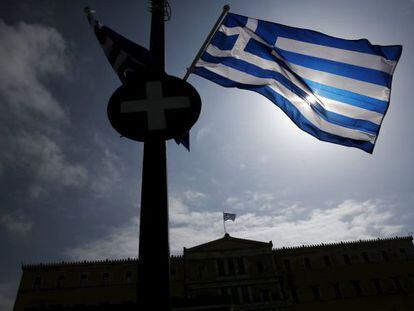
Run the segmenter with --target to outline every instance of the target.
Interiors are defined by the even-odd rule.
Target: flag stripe
[[[381,113],[385,113],[388,105],[388,100],[380,100],[367,96],[339,88],[329,86],[325,86],[320,83],[309,81],[309,86],[312,90],[317,91],[321,90],[325,95],[324,96],[328,98],[361,108]],[[245,49],[236,51],[241,59],[249,59],[248,61],[259,66],[267,66],[268,69],[273,68],[273,70],[279,70],[275,67],[283,66],[283,63],[279,62],[279,66],[276,66],[275,62],[276,52],[272,55],[272,51],[266,43],[258,41],[256,37],[248,42]],[[230,56],[234,54],[222,51],[219,46],[214,47],[210,45],[206,52],[216,56]],[[245,36],[246,31],[239,27],[237,27],[232,30],[222,27],[223,30],[230,34],[241,33]],[[250,54],[252,54],[269,61],[259,60],[257,58],[253,60]],[[288,78],[297,80],[297,78],[293,78],[291,74]],[[328,92],[332,93],[329,95],[326,94]],[[220,42],[216,42],[217,45]],[[248,54],[244,52],[250,52]]]
[[[296,65],[307,67],[311,69],[323,71],[357,80],[375,84],[382,86],[387,87],[391,84],[391,75],[381,71],[358,66],[314,57],[278,49],[277,52],[287,61]]]
[[[392,60],[388,60],[380,56],[354,51],[346,50],[338,48],[327,46],[281,37],[279,36],[276,41],[275,46],[283,50],[300,54],[348,64],[380,71],[391,74],[396,66],[396,62]]]
[[[305,79],[313,81],[324,85],[341,89],[373,98],[379,100],[388,101],[390,92],[388,88],[365,82],[356,80],[322,71],[315,70],[301,66],[286,62],[292,69],[292,70]]]
[[[304,101],[309,100],[310,95],[306,93],[284,76],[278,72],[264,69],[261,67],[256,66],[243,60],[237,59],[230,57],[218,57],[212,56],[207,53],[205,53],[202,58],[207,63],[211,65],[220,63],[224,65],[242,72],[248,72],[255,77],[268,79],[272,79],[279,82],[281,84],[286,88],[291,90],[300,96]],[[320,117],[329,122],[352,129],[359,129],[375,135],[379,128],[378,125],[369,121],[353,119],[347,116],[341,115],[337,113],[326,110],[323,106],[315,102],[313,103],[315,111],[319,114]],[[258,80],[257,83],[262,84],[262,80]],[[273,84],[272,80],[269,84]]]
[[[401,46],[384,46],[372,45],[367,39],[351,40],[337,38],[311,30],[292,27],[260,20],[259,19],[256,34],[261,37],[270,44],[275,45],[278,37],[281,37],[323,46],[341,49],[341,50],[359,52],[383,57],[388,60],[398,61],[401,51]]]
[[[332,87],[327,86],[313,81],[305,79],[306,84],[318,95],[352,105],[365,109],[373,111],[384,114],[386,111],[388,106],[388,102],[386,101],[379,100],[366,96],[352,92]]]
[[[273,55],[266,53],[266,50],[262,51],[260,48],[252,49],[250,47],[250,43],[246,46],[246,51],[239,51],[240,59],[246,60],[246,61],[259,67],[281,73],[297,86],[304,89],[306,86],[294,76],[282,68],[280,66],[277,59]],[[371,105],[366,96],[362,98],[359,94],[355,94],[356,99],[353,100],[349,100],[342,105],[347,106],[355,106],[354,109],[358,110],[357,118],[368,120],[374,123],[378,124],[378,112],[383,112],[386,108],[386,103],[381,101],[378,105],[379,101],[372,99],[377,102]],[[222,51],[213,46],[210,45],[202,59],[206,60],[207,55],[213,55],[219,57],[224,57],[232,55],[229,51]],[[323,95],[336,102],[334,104],[342,101],[340,95],[336,95],[339,91],[335,90],[331,92],[336,96],[328,95],[323,91],[317,93]],[[340,114],[344,114],[353,108],[342,110],[332,110],[328,108],[329,102],[325,107],[327,109]],[[254,52],[253,51],[263,52],[260,56],[251,54],[245,52]],[[267,59],[260,58],[263,55],[267,55]],[[311,95],[311,93],[305,91],[307,95]],[[364,108],[368,108],[366,112],[363,112]],[[380,110],[372,112],[373,109]],[[353,114],[348,115],[352,118]],[[339,108],[338,104],[334,106]],[[270,60],[274,58],[274,62]],[[319,86],[317,90],[321,89]],[[371,119],[373,115],[374,120]],[[264,45],[263,48],[267,49]],[[316,85],[312,84],[311,87]]]
[[[277,102],[279,107],[289,116],[289,118],[303,130],[321,140],[344,145],[346,146],[359,148],[367,152],[372,153],[374,145],[373,143],[366,141],[352,139],[326,132],[317,128],[302,115],[295,106],[291,104],[288,100],[268,87],[258,87],[254,85],[250,85],[243,83],[238,83],[215,73],[203,67],[195,67],[193,73],[203,77],[225,87],[237,87],[243,89],[254,91],[266,97],[270,100],[275,103]]]
[[[351,117],[351,118],[364,120],[368,120],[376,124],[380,125],[383,118],[383,114],[377,112],[364,109],[351,105],[338,101],[324,97],[319,94],[315,96],[320,99],[324,105],[327,110],[340,114],[346,115]]]
[[[203,61],[198,61],[197,66],[205,68],[219,75],[224,76],[237,83],[251,85],[249,86],[255,85],[257,89],[268,85],[271,90],[278,93],[284,97],[289,102],[307,119],[315,126],[328,133],[329,133],[353,139],[369,141],[373,143],[375,142],[375,135],[351,129],[330,123],[323,119],[320,115],[315,113],[311,105],[277,80],[269,78],[262,78],[254,76],[245,72],[242,72],[221,64],[215,64],[207,63]]]

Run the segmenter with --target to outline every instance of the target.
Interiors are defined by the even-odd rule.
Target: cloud
[[[9,25],[0,19],[0,67],[2,71],[0,75],[0,121],[2,125],[0,129],[0,174],[4,173],[6,169],[15,169],[28,175],[27,180],[31,180],[34,184],[28,187],[29,194],[37,198],[40,191],[34,191],[35,187],[41,188],[45,184],[61,186],[80,187],[84,185],[88,177],[88,172],[81,164],[70,161],[66,151],[71,141],[65,131],[70,124],[69,117],[60,103],[53,95],[49,86],[50,81],[57,78],[64,79],[70,69],[66,48],[66,43],[62,36],[56,29],[42,25],[21,22],[15,25]]]
[[[118,156],[110,151],[109,149],[105,148],[104,151],[104,157],[100,160],[99,171],[94,178],[91,185],[92,191],[95,197],[100,198],[106,198],[112,194],[112,190],[117,187],[121,184],[121,175],[120,170],[123,166]]]
[[[15,234],[24,235],[28,233],[32,230],[32,222],[27,220],[24,217],[20,216],[16,216],[9,214],[2,214],[4,215],[0,215],[0,225],[7,229],[10,233]]]
[[[114,228],[105,236],[97,240],[87,242],[83,245],[65,250],[66,255],[75,260],[90,260],[112,258],[110,259],[132,257],[137,257],[138,251],[138,234],[139,230],[138,219],[135,218],[120,228]]]
[[[6,282],[0,283],[0,310],[12,310],[13,308],[14,303],[14,299],[10,297],[14,297],[16,294],[18,286],[17,281],[12,281],[10,282]]]
[[[210,132],[211,131],[210,128],[206,127],[202,127],[204,128],[199,129],[196,135],[196,141],[199,145],[202,141]]]
[[[232,236],[263,241],[272,240],[276,247],[365,239],[394,236],[402,233],[403,227],[392,222],[397,212],[390,209],[388,204],[379,200],[369,200],[363,201],[347,200],[335,206],[331,206],[325,209],[317,208],[303,214],[303,208],[296,204],[287,207],[279,214],[267,214],[246,213],[238,214],[235,222],[226,222],[227,230]],[[183,196],[175,196],[170,198],[170,249],[173,254],[181,253],[183,247],[189,247],[221,237],[223,233],[222,213],[209,211],[193,211],[185,204]],[[133,256],[137,253],[138,236],[138,219],[122,227],[111,232],[101,239],[90,242],[78,248],[68,250],[67,253],[73,258],[80,259],[115,258]]]

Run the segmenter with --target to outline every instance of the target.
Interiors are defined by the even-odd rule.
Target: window
[[[59,289],[63,287],[63,282],[64,284],[65,277],[64,275],[60,275],[57,280],[57,288]]]
[[[236,287],[231,287],[231,295],[233,303],[238,304],[240,303],[240,300],[238,292],[238,288]]]
[[[104,272],[102,275],[102,281],[103,285],[109,285],[110,278],[110,274],[108,272]]]
[[[320,287],[318,285],[315,285],[311,286],[311,288],[313,295],[316,301],[317,300],[321,300],[321,298]]]
[[[406,259],[408,259],[408,255],[406,249],[402,248],[400,248],[400,250],[401,258]]]
[[[397,291],[402,292],[404,292],[404,290],[400,280],[399,277],[392,277],[392,281],[393,281],[395,288],[396,286]]]
[[[80,286],[87,286],[88,284],[88,275],[86,273],[82,273],[80,277]]]
[[[311,269],[311,262],[309,258],[307,256],[306,258],[305,256],[304,261],[305,268],[310,269]]]
[[[332,264],[331,263],[330,257],[328,256],[324,256],[324,262],[327,267],[331,267]]]
[[[202,279],[204,274],[205,266],[206,265],[202,264],[197,266],[198,270],[198,278],[201,279]]]
[[[218,273],[219,276],[224,276],[225,274],[224,263],[222,259],[218,259],[217,261]]]
[[[344,258],[345,264],[350,265],[352,265],[350,258],[348,254],[344,254],[343,256]]]
[[[385,262],[388,262],[389,261],[389,257],[387,252],[386,251],[382,251],[382,257]]]
[[[284,261],[284,265],[286,270],[291,271],[291,266],[290,261],[289,259],[285,259]]]
[[[294,303],[299,303],[299,298],[298,293],[296,288],[291,288],[290,290],[292,299]]]
[[[227,263],[228,263],[228,270],[230,275],[234,275],[235,273],[235,269],[234,265],[233,260],[229,259]]]
[[[249,294],[247,286],[243,286],[241,287],[242,297],[243,303],[249,303],[250,301]]]
[[[243,258],[238,258],[237,260],[238,274],[245,274],[245,267]]]
[[[364,262],[366,263],[370,263],[370,259],[368,254],[367,252],[363,252],[362,254]]]
[[[258,261],[256,265],[257,266],[257,270],[258,274],[263,274],[264,270],[264,267],[262,262],[260,261]]]
[[[333,291],[334,295],[336,299],[342,299],[343,297],[339,284],[340,283],[333,283],[331,284]]]
[[[130,271],[126,271],[125,274],[125,283],[132,283],[132,272]]]
[[[35,289],[35,290],[40,288],[41,286],[42,280],[41,276],[36,276],[33,283],[33,289]]]
[[[267,289],[262,289],[261,292],[261,297],[263,302],[267,302],[270,301],[270,291]]]
[[[363,293],[361,288],[360,283],[359,281],[351,281],[352,285],[356,295],[359,296],[363,296]]]
[[[380,293],[380,295],[384,293],[382,285],[380,280],[378,279],[372,279],[372,281],[376,290],[379,295]]]

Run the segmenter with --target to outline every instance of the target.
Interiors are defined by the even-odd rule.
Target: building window
[[[376,290],[378,294],[382,295],[384,292],[381,282],[379,279],[372,279],[372,281]]]
[[[291,288],[290,290],[292,299],[294,303],[299,303],[299,298],[298,293],[296,288]]]
[[[284,261],[284,265],[286,270],[291,271],[291,266],[290,261],[289,259],[285,259]]]
[[[262,262],[260,261],[259,261],[256,263],[257,269],[258,274],[263,274],[264,271],[264,267]]]
[[[352,265],[350,258],[348,254],[344,254],[343,256],[344,258],[345,264],[350,265]]]
[[[245,274],[245,267],[243,258],[238,258],[237,260],[238,274]]]
[[[351,281],[353,288],[357,296],[363,296],[363,292],[359,281]]]
[[[305,256],[304,261],[305,268],[310,269],[311,269],[311,262],[309,258],[307,256],[306,258]]]
[[[333,291],[334,295],[336,299],[342,299],[343,297],[339,284],[340,283],[333,283],[331,284]]]
[[[86,273],[82,273],[80,277],[80,286],[83,287],[88,285],[88,275]]]
[[[370,263],[370,259],[368,254],[367,252],[363,252],[362,254],[364,262],[366,263]]]
[[[404,259],[408,259],[408,255],[406,249],[402,248],[400,248],[400,253],[402,258]]]
[[[60,275],[57,280],[57,288],[59,289],[63,287],[63,282],[64,284],[65,277],[64,275]]]
[[[234,275],[235,273],[235,269],[234,265],[233,260],[229,259],[227,263],[228,263],[228,270],[230,275]]]
[[[262,289],[261,292],[261,298],[263,302],[267,302],[270,301],[270,291],[267,289]]]
[[[394,285],[396,288],[398,292],[404,292],[404,290],[400,280],[399,277],[392,277],[392,282],[393,280]]]
[[[103,285],[109,285],[110,279],[110,274],[108,272],[104,272],[102,275],[102,281]]]
[[[315,285],[311,286],[311,288],[313,295],[316,301],[317,300],[321,300],[321,298],[320,287],[318,285]]]
[[[34,290],[39,289],[40,289],[41,286],[42,280],[41,276],[36,276],[33,283],[33,288]]]
[[[242,286],[241,289],[243,303],[248,303],[250,302],[249,293],[247,286]]]
[[[386,251],[382,251],[382,257],[385,262],[388,262],[389,261],[389,257],[387,252]]]
[[[132,283],[132,272],[130,271],[126,271],[125,274],[125,283],[130,284],[128,283]]]
[[[240,303],[239,293],[238,292],[238,288],[236,287],[231,287],[231,295],[233,303],[238,304]]]
[[[324,262],[327,267],[331,267],[332,264],[331,263],[330,257],[328,256],[324,256]]]
[[[224,276],[225,274],[224,264],[223,259],[219,259],[217,260],[218,274],[220,276]]]
[[[204,273],[205,269],[205,265],[203,264],[197,266],[198,270],[198,278],[201,279],[203,278]]]

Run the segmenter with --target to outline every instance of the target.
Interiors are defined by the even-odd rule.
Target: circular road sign
[[[130,139],[138,141],[143,141],[153,138],[157,138],[166,140],[180,137],[187,133],[197,120],[201,110],[201,100],[199,95],[195,88],[187,82],[181,79],[171,76],[165,75],[155,80],[139,80],[131,81],[121,86],[114,92],[109,101],[107,109],[107,113],[111,124],[117,132]]]

